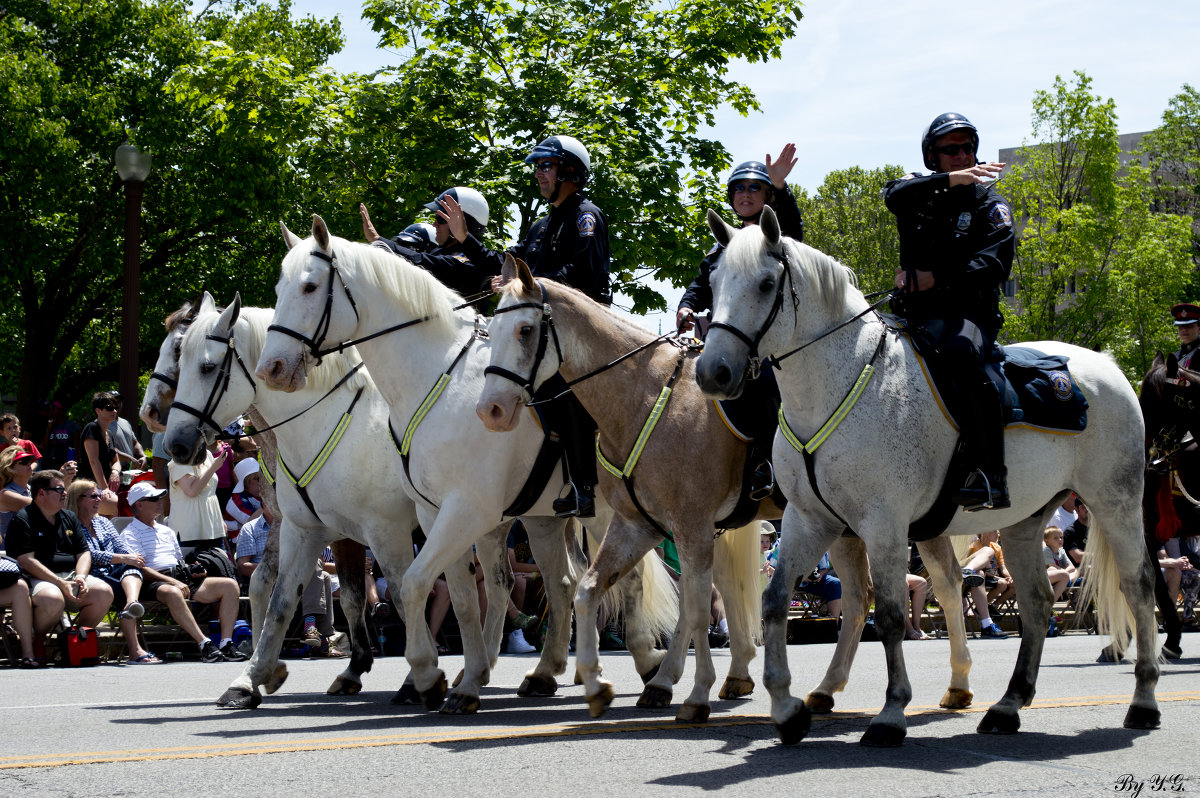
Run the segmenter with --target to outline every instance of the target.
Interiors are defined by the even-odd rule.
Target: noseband
[[[528,377],[526,378],[501,367],[490,365],[483,370],[485,375],[494,374],[509,380],[522,387],[532,399],[534,392],[534,380],[545,356],[550,337],[553,337],[556,355],[560,367],[562,363],[561,348],[554,323],[545,286],[538,282],[542,295],[541,303],[525,302],[506,307],[497,308],[493,315],[529,308],[540,310],[542,314],[537,351]]]
[[[782,264],[783,272],[779,280],[773,305],[764,323],[756,335],[752,338],[741,330],[724,322],[714,321],[710,323],[708,329],[721,329],[726,330],[745,343],[750,348],[747,363],[747,375],[750,380],[757,379],[760,374],[763,361],[758,352],[759,345],[781,310],[784,297],[784,287],[785,283],[791,286],[791,295],[794,313],[798,309],[799,301],[795,286],[791,279],[789,264],[786,252],[779,253],[771,251],[767,255]]]
[[[257,386],[245,364],[236,350],[236,342],[231,331],[229,335],[224,337],[212,334],[207,335],[205,339],[223,344],[226,348],[218,373],[203,409],[197,409],[183,402],[176,400],[172,406],[197,418],[200,422],[199,428],[203,433],[203,425],[209,426],[219,435],[225,430],[214,420],[211,414],[216,410],[228,389],[232,373],[232,365],[235,360],[256,394]]]
[[[320,364],[323,355],[335,351],[340,351],[343,346],[327,350],[322,349],[331,323],[335,275],[343,289],[358,320],[359,314],[356,303],[348,286],[338,270],[336,255],[328,254],[315,248],[310,254],[329,263],[329,273],[327,282],[326,303],[313,336],[309,337],[289,328],[272,323],[268,328],[268,332],[275,331],[282,333],[298,340],[306,347],[310,355]]]

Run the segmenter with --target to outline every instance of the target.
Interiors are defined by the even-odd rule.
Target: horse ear
[[[198,303],[194,306],[195,311],[192,315],[193,319],[201,313],[210,313],[218,311],[214,298],[206,289],[202,294]]]
[[[320,215],[313,214],[313,235],[319,247],[326,252],[330,252],[331,237],[327,227]]]
[[[237,322],[240,312],[241,305],[240,292],[235,292],[234,298],[230,305],[226,307],[217,323],[216,328],[229,332]]]
[[[1178,360],[1173,352],[1167,356],[1166,365],[1166,376],[1173,379],[1176,378],[1179,370]]]
[[[517,277],[516,268],[516,261],[511,252],[506,252],[500,276],[502,286]]]
[[[534,293],[538,288],[531,271],[527,265],[523,260],[518,258],[516,262],[517,275],[521,281],[523,288],[526,293]]]
[[[1166,366],[1166,360],[1161,350],[1157,350],[1151,368],[1155,369]]]
[[[781,232],[778,220],[776,214],[769,205],[765,205],[760,218],[760,227],[767,240],[769,246],[774,247],[778,245],[781,236]]]
[[[287,228],[286,224],[282,221],[279,221],[284,242],[288,249],[290,250],[300,243],[301,240]]]
[[[707,210],[707,221],[711,232],[718,243],[722,247],[727,246],[735,231],[714,209]]]

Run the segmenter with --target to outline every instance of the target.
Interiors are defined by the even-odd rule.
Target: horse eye
[[[302,285],[302,290],[304,294],[312,294],[318,290],[318,284],[311,282],[307,282]]]
[[[528,337],[532,333],[533,329],[532,325],[526,324],[519,327],[518,335],[523,338]]]
[[[201,364],[200,369],[201,374],[206,375],[211,373],[216,369],[216,365],[211,362],[206,362]]]
[[[768,277],[763,279],[760,285],[760,292],[767,293],[774,291],[775,287],[775,281],[773,277]]]

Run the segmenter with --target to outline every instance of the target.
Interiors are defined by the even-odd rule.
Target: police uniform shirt
[[[36,505],[30,504],[20,511],[11,519],[5,538],[6,553],[14,559],[31,552],[38,561],[55,573],[65,573],[74,569],[78,556],[90,551],[82,524],[76,515],[66,510],[59,510],[51,522]]]
[[[444,247],[437,247],[428,252],[422,252],[404,246],[394,241],[380,238],[372,244],[387,249],[430,273],[446,286],[465,297],[485,290],[490,277],[500,274],[500,266],[488,261],[474,261],[465,254],[461,245],[453,239]]]
[[[900,265],[906,269],[932,272],[935,286],[928,291],[904,295],[899,311],[905,316],[916,318],[970,318],[982,327],[998,330],[1002,320],[999,314],[999,285],[1009,278],[1015,249],[1012,214],[1006,200],[991,187],[979,184],[950,187],[948,172],[925,176],[914,174],[888,183],[884,191],[885,204],[897,218],[900,246]]]
[[[720,245],[716,245],[709,251],[701,262],[698,275],[689,286],[680,301],[679,308],[688,307],[697,313],[712,308],[712,292],[710,284],[710,274],[724,250]],[[782,234],[801,243],[803,239],[803,223],[801,214],[794,196],[789,186],[775,190],[775,197],[770,206],[778,218]]]
[[[534,276],[551,279],[576,288],[601,304],[610,304],[612,299],[609,285],[610,255],[607,223],[601,211],[580,192],[575,192],[558,206],[552,206],[550,213],[534,222],[524,240],[509,250],[512,255],[525,261]],[[463,244],[463,251],[473,263],[482,264],[498,274],[503,264],[504,254],[486,249],[470,234]]]
[[[1195,353],[1200,347],[1200,339],[1190,343],[1182,344],[1179,350],[1175,352],[1176,359],[1181,367],[1189,369],[1193,369],[1192,363]],[[1199,360],[1196,365],[1200,365]]]

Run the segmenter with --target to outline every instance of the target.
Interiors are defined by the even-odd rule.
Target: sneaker
[[[985,581],[985,577],[973,569],[967,568],[962,568],[963,586],[969,588],[979,587],[983,585]]]
[[[981,637],[996,639],[1006,639],[1009,635],[996,624],[993,622],[981,630]]]
[[[226,661],[244,661],[249,658],[244,653],[236,647],[232,640],[228,640],[219,650],[220,656]]]
[[[507,653],[512,654],[522,654],[534,652],[536,648],[527,642],[521,629],[514,629],[507,639]]]
[[[218,646],[210,640],[205,640],[201,647],[200,653],[202,661],[209,663],[222,662],[224,659]]]
[[[718,627],[714,625],[709,627],[707,636],[710,648],[723,648],[729,646],[729,635]]]
[[[521,612],[513,622],[516,628],[521,630],[527,643],[537,648],[541,647],[542,637],[540,630],[540,619],[536,617],[528,615]]]
[[[306,626],[303,632],[301,641],[301,645],[307,646],[311,648],[316,648],[321,646],[325,642],[314,624],[311,626]]]
[[[128,604],[119,616],[124,619],[139,619],[143,617],[145,613],[144,606],[140,603],[135,601]]]

